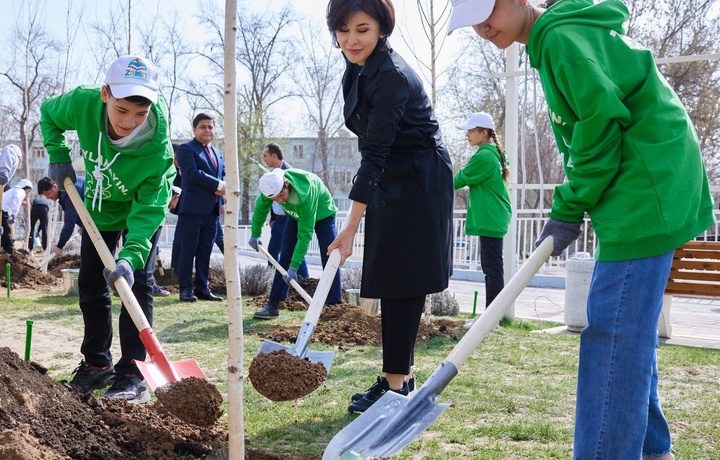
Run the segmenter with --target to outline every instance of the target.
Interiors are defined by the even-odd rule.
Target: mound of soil
[[[53,291],[63,285],[62,276],[59,270],[55,273],[48,268],[48,272],[44,273],[34,267],[40,260],[34,260],[27,251],[21,250],[16,250],[13,255],[9,257],[11,290],[18,289],[32,289],[42,291]],[[0,281],[3,287],[7,287],[7,270],[5,265],[1,269]]]
[[[0,458],[22,460],[72,458],[77,459],[150,459],[203,458],[227,443],[227,432],[219,426],[203,427],[189,424],[176,417],[160,404],[136,405],[110,399],[82,398],[73,390],[41,373],[41,366],[25,362],[11,350],[3,347],[0,351],[0,437]]]
[[[177,381],[171,382],[158,388],[155,392],[157,399],[172,413],[183,420],[192,424],[207,427],[213,425],[223,413],[221,409],[222,397],[216,387],[206,380],[194,377],[188,377]]]
[[[347,346],[368,345],[381,345],[381,316],[370,316],[364,313],[360,308],[347,304],[340,304],[325,307],[321,315],[320,320],[314,332],[311,340],[329,345]],[[434,319],[429,321],[421,321],[416,340],[422,342],[438,336],[457,338],[465,332],[462,328],[464,321],[456,321],[444,319]],[[271,331],[258,333],[260,337],[277,342],[289,342],[294,343],[300,328],[277,325]]]

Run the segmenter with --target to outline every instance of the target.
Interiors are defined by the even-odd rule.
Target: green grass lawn
[[[405,459],[571,459],[577,357],[579,336],[541,333],[541,329],[558,326],[550,323],[512,321],[501,326],[489,335],[436,400],[453,405],[395,458]],[[247,446],[276,454],[320,458],[325,447],[335,434],[358,416],[347,413],[350,394],[368,388],[378,375],[381,361],[381,349],[374,346],[340,348],[311,343],[311,349],[336,351],[334,362],[324,385],[305,398],[287,402],[271,402],[257,393],[246,378],[244,388],[244,421]],[[658,349],[661,399],[673,433],[675,457],[679,460],[720,459],[720,350],[662,346]],[[156,299],[154,329],[170,359],[194,358],[223,395],[227,396],[227,314],[224,303],[206,302],[180,304],[172,297]],[[41,317],[65,326],[82,327],[76,300],[37,292],[29,298],[14,298],[0,308],[0,319]],[[268,322],[253,320],[251,307],[244,310],[244,376],[262,341],[256,334],[280,324],[300,326],[305,312],[282,312],[280,319]],[[436,338],[417,345],[415,374],[419,383],[423,383],[450,352],[458,340]],[[54,378],[67,378],[71,369],[54,369],[51,363],[42,363],[50,368]]]

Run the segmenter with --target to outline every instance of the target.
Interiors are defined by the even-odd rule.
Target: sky
[[[185,20],[187,25],[185,38],[189,41],[201,39],[201,35],[197,30],[195,16],[210,3],[224,10],[225,0],[33,0],[3,0],[4,14],[0,16],[0,36],[5,41],[15,21],[20,14],[27,14],[25,7],[29,2],[39,6],[41,13],[41,19],[51,33],[61,40],[65,39],[68,7],[73,11],[83,10],[85,23],[99,22],[98,15],[105,14],[110,4],[118,10],[121,5],[127,10],[128,2],[131,6],[131,23],[135,26],[143,22],[143,13],[148,11],[150,16],[154,16],[156,11],[168,12],[177,11],[180,18]],[[429,48],[425,43],[425,38],[419,25],[416,0],[393,0],[396,9],[397,25],[396,30],[390,40],[391,44],[416,70],[420,71],[420,65],[413,56],[406,43],[411,40],[413,48],[420,56],[429,56]],[[296,13],[311,20],[318,25],[317,35],[321,38],[329,37],[329,33],[325,27],[325,12],[328,0],[238,0],[238,10],[249,8],[255,11],[278,10],[289,3]],[[441,59],[440,67],[450,65],[456,53],[451,50],[459,48],[459,34],[454,34],[447,40]],[[296,102],[281,110],[280,113],[299,113],[300,104]],[[87,38],[81,33],[77,37],[76,46],[81,51]],[[303,124],[290,121],[285,126],[300,126]],[[74,83],[102,83],[85,81]],[[138,34],[134,33],[133,40],[137,40]],[[97,78],[103,78],[101,71]],[[434,0],[440,4],[444,0]]]

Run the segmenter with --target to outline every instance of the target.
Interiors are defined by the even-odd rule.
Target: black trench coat
[[[393,49],[376,49],[362,67],[348,62],[343,82],[345,125],[357,135],[361,162],[348,198],[368,205],[365,216],[365,236],[361,296],[368,298],[395,299],[419,296],[446,290],[452,269],[452,222],[454,190],[451,160],[442,139],[438,124],[420,78]]]

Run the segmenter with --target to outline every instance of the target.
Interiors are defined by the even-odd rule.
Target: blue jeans
[[[285,231],[286,223],[289,218],[285,216],[277,216],[273,221],[271,227],[271,235],[267,250],[269,254],[273,256],[278,262],[281,257],[281,249],[284,231]],[[310,277],[307,265],[304,258],[298,270],[298,276],[308,279]],[[291,253],[294,248],[290,248]],[[271,265],[269,261],[267,265]]]
[[[656,346],[658,342],[657,325],[673,255],[673,251],[659,256],[616,262],[596,262],[587,302],[588,325],[581,333],[577,390],[576,419],[573,458],[585,460],[594,459],[640,459],[642,455],[657,456],[670,451],[672,447],[668,424],[660,407],[657,390]]]
[[[326,265],[328,259],[327,250],[328,246],[333,242],[336,237],[335,217],[331,216],[315,223],[315,232],[319,244],[322,267]],[[297,243],[298,225],[295,219],[288,217],[286,220],[286,226],[283,235],[279,262],[281,266],[287,270],[291,261],[294,249]],[[273,280],[269,297],[269,304],[277,306],[279,301],[285,301],[289,290],[288,284],[282,279],[282,275],[276,270]],[[340,271],[338,268],[327,297],[325,304],[333,304],[342,302],[342,290],[340,276]]]

